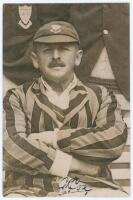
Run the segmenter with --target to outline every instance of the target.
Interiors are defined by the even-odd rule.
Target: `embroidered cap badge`
[[[61,25],[51,25],[51,27],[50,31],[56,34],[56,33],[60,33],[62,29],[61,30]]]

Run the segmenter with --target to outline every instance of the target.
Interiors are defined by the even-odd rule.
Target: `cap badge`
[[[56,33],[60,33],[61,31],[61,25],[51,25],[51,27],[50,31],[56,34]]]
[[[32,24],[31,20],[30,20],[32,12],[32,6],[24,5],[23,6],[19,6],[18,9],[19,14],[20,18],[20,20],[18,24],[23,28],[26,29],[28,29]]]

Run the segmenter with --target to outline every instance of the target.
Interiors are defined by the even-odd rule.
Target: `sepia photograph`
[[[2,8],[3,22],[2,26],[3,36],[3,131],[3,157],[2,172],[3,176],[2,185],[2,193],[3,197],[19,198],[26,197],[130,197],[131,193],[130,148],[130,2],[114,3],[85,3],[3,3]]]

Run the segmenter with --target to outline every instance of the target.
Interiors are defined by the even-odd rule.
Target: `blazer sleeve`
[[[32,175],[40,173],[45,174],[49,173],[49,170],[51,167],[55,158],[56,151],[51,147],[49,147],[43,142],[36,140],[32,140],[27,137],[29,133],[26,115],[25,114],[20,97],[16,95],[14,91],[10,89],[4,99],[4,158],[5,166],[11,168],[16,171],[20,172],[24,172]]]
[[[100,96],[101,101],[98,112],[96,114],[94,122],[92,127],[84,128],[71,129],[65,130],[60,130],[57,135],[57,143],[61,150],[71,153],[74,156],[82,160],[89,162],[105,163],[109,163],[114,160],[118,158],[121,154],[123,150],[126,141],[127,135],[127,129],[126,125],[123,120],[121,114],[120,107],[113,92],[108,92],[106,88],[102,87],[100,88],[102,88],[101,97]]]

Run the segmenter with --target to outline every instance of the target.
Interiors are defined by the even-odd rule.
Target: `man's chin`
[[[49,82],[58,84],[64,82],[65,79],[64,76],[59,76],[58,73],[56,77],[55,75],[53,76],[44,76],[44,80],[48,81]]]

